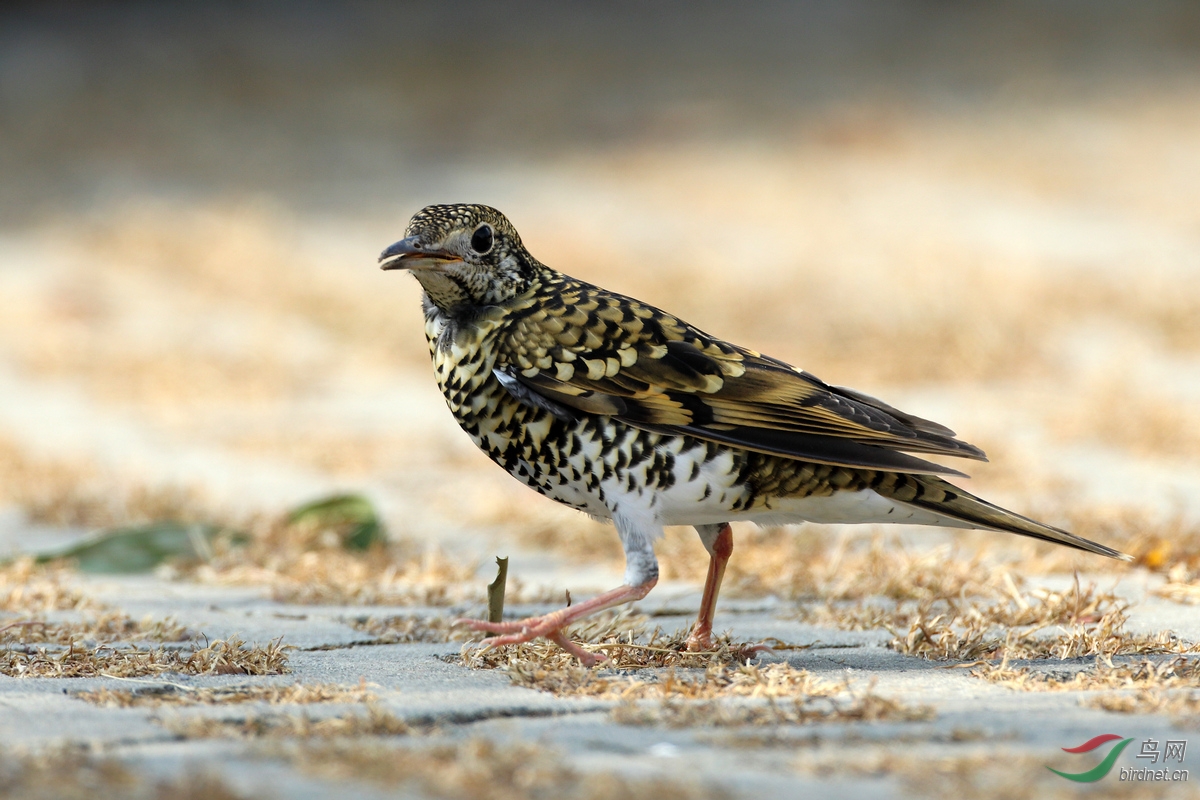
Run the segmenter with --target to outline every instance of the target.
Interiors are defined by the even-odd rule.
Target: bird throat
[[[457,276],[440,270],[420,269],[411,272],[421,285],[429,301],[444,313],[457,317],[472,306],[474,302],[464,281]]]

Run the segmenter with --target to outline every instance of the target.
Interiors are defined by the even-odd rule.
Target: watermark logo
[[[1124,738],[1115,734],[1101,734],[1078,746],[1069,748],[1062,748],[1063,751],[1074,754],[1087,753],[1115,740],[1121,740],[1119,744],[1115,745],[1100,763],[1093,768],[1084,772],[1076,773],[1067,773],[1048,766],[1047,769],[1062,777],[1075,782],[1085,783],[1098,781],[1109,773],[1120,754],[1134,739]]]
[[[1141,749],[1136,758],[1149,760],[1151,764],[1158,765],[1161,757],[1162,767],[1122,767],[1119,773],[1119,781],[1187,781],[1189,777],[1188,769],[1175,769],[1166,767],[1167,761],[1175,761],[1182,764],[1185,757],[1187,740],[1167,740],[1163,742],[1150,738],[1142,741]],[[1096,766],[1086,771],[1074,773],[1066,772],[1047,766],[1049,770],[1070,781],[1081,783],[1096,782],[1108,775],[1120,755],[1134,739],[1110,733],[1096,736],[1078,746],[1060,748],[1065,752],[1073,754],[1089,753],[1113,742],[1117,742]]]

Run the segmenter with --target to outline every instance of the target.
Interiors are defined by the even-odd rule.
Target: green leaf
[[[69,558],[76,560],[81,571],[93,573],[135,573],[149,571],[170,558],[207,560],[212,558],[214,541],[225,529],[209,524],[165,521],[142,525],[116,528],[101,531],[73,545],[57,550],[36,554],[37,563]],[[235,541],[244,541],[246,537],[235,535]]]
[[[319,527],[342,528],[341,539],[343,547],[349,550],[365,550],[378,543],[384,543],[386,539],[385,530],[372,503],[362,495],[352,494],[339,494],[305,504],[290,512],[287,519],[291,524],[311,524]]]

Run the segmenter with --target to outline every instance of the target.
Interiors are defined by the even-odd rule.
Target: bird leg
[[[481,644],[486,648],[502,645],[526,642],[538,637],[547,638],[580,660],[584,666],[590,667],[606,659],[605,655],[591,653],[566,638],[563,628],[587,616],[612,607],[644,598],[657,582],[657,575],[638,585],[623,585],[584,602],[537,617],[532,617],[517,621],[495,623],[483,620],[457,619],[453,624],[498,635],[485,639]]]
[[[687,641],[687,650],[693,652],[715,650],[712,634],[713,620],[721,583],[728,562],[733,550],[732,532],[729,523],[723,523],[718,526],[702,526],[705,530],[697,529],[710,553],[710,563],[697,620]],[[706,535],[713,527],[720,528],[710,544]]]

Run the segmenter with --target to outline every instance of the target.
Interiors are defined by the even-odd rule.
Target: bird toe
[[[466,618],[459,618],[452,621],[452,627],[464,627],[473,630],[487,633],[500,634],[519,632],[527,626],[528,621],[524,620],[512,622],[495,622]]]

